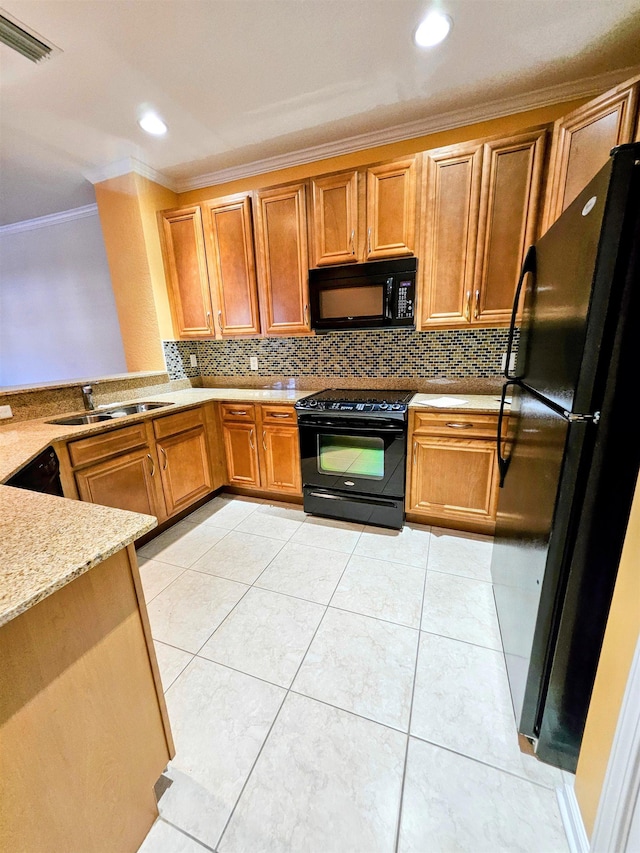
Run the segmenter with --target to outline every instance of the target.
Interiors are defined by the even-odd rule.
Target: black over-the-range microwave
[[[417,257],[405,258],[314,269],[309,271],[310,308],[311,328],[317,332],[344,330],[396,328],[415,329],[415,296]]]

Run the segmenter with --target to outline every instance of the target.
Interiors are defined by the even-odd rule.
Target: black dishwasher
[[[49,446],[23,468],[7,481],[6,485],[52,495],[63,496],[59,470],[59,462],[53,447]]]

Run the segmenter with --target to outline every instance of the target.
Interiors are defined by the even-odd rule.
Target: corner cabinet
[[[420,412],[412,410],[410,414],[410,432],[407,483],[407,518],[412,521],[475,532],[492,533],[495,527],[498,493],[498,477],[496,457],[496,440],[497,416],[483,414]]]
[[[214,336],[212,321],[213,306],[210,292],[203,231],[202,214],[199,205],[179,209],[164,211],[159,214],[161,228],[163,255],[170,304],[175,332],[183,340],[209,338]]]
[[[521,264],[528,246],[536,240],[545,151],[546,127],[506,138],[476,141],[425,152],[425,212],[421,256],[419,312],[421,329],[503,326],[509,323],[515,289]]]
[[[311,252],[310,264],[316,267],[334,264],[344,264],[411,255],[415,252],[418,214],[417,197],[420,157],[415,155],[401,159],[370,166],[362,171],[352,170],[311,178],[310,182],[309,235]]]
[[[308,269],[306,199],[306,187],[304,183],[300,183],[256,191],[255,196],[256,228],[256,248],[261,311],[263,332],[268,335],[297,335],[310,333],[308,283]]]
[[[291,405],[269,404],[256,405],[248,403],[222,403],[221,408],[222,425],[227,461],[228,483],[233,486],[254,490],[280,493],[300,496],[302,489],[298,431],[295,410]]]
[[[554,127],[543,231],[546,231],[604,165],[609,159],[610,150],[615,146],[633,141],[637,122],[640,121],[639,112],[640,75],[592,100],[557,121]]]

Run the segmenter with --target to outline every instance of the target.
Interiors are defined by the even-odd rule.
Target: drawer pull
[[[473,428],[474,424],[469,422],[447,422],[446,425],[447,427],[455,429],[468,429]]]
[[[291,413],[281,413],[273,412],[269,414],[269,417],[278,418],[289,418],[291,417]]]
[[[244,410],[230,410],[229,413],[231,415],[242,416],[246,416],[248,411]]]

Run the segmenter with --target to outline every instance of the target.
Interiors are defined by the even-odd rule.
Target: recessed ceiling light
[[[437,45],[445,39],[451,30],[452,24],[452,19],[447,15],[438,11],[431,11],[422,21],[417,28],[414,34],[414,42],[420,47],[431,47]]]
[[[140,127],[148,133],[157,136],[163,136],[167,131],[167,125],[157,114],[151,111],[147,111],[137,120]]]

